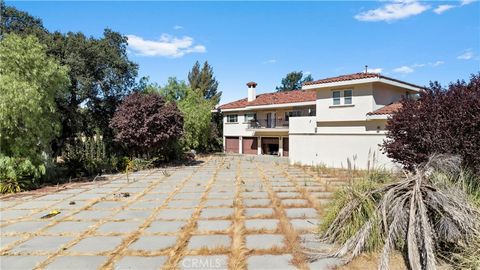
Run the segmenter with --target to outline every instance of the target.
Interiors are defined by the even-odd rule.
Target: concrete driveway
[[[129,179],[124,175],[110,175],[103,181],[69,185],[65,188],[52,188],[46,192],[31,192],[1,199],[1,212],[0,269],[227,269],[325,269],[338,262],[330,260],[324,260],[308,263],[302,251],[302,239],[311,237],[317,228],[323,208],[331,194],[324,178],[313,176],[302,168],[288,166],[285,159],[248,156],[212,156],[205,159],[197,165],[138,172],[130,175]],[[42,218],[53,210],[58,210],[60,214],[47,218]]]

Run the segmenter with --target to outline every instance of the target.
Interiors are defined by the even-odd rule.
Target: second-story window
[[[352,104],[352,90],[344,90],[344,104],[348,105]]]
[[[245,121],[243,122],[248,123],[249,123],[255,120],[256,120],[256,113],[247,113],[249,114],[244,114]]]
[[[352,90],[344,90],[342,91],[332,91],[332,95],[333,105],[349,105],[353,104],[352,100],[353,92]]]
[[[333,101],[333,105],[340,105],[341,103],[341,92],[339,91],[333,91],[332,93]]]
[[[292,117],[296,117],[301,116],[302,112],[300,111],[288,111],[290,112],[285,112],[285,121],[289,121],[289,118]]]
[[[236,114],[229,114],[231,115],[227,115],[227,123],[237,123],[238,121],[238,115]]]

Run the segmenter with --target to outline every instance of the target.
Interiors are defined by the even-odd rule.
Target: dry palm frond
[[[383,245],[382,254],[379,265],[379,269],[388,269],[389,255],[393,249],[404,250],[410,269],[436,269],[437,261],[445,257],[456,248],[469,245],[475,239],[480,239],[480,211],[470,203],[467,196],[460,186],[444,179],[450,179],[461,174],[460,158],[441,155],[436,155],[431,157],[427,163],[419,166],[415,172],[407,174],[403,180],[364,192],[354,197],[339,210],[336,217],[326,230],[322,240],[331,243],[338,243],[344,233],[345,228],[351,226],[352,217],[363,211],[369,216],[363,220],[362,226],[358,226],[354,234],[344,241],[340,241],[342,245],[336,252],[329,254],[323,254],[310,249],[311,259],[327,257],[344,257],[349,261],[364,251],[369,250],[367,245],[372,237],[380,237]],[[375,204],[373,211],[365,211],[365,201]]]

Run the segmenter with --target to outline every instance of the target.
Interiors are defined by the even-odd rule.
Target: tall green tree
[[[112,146],[113,132],[109,125],[111,119],[118,106],[124,98],[132,92],[137,74],[138,66],[129,60],[126,52],[127,38],[116,32],[106,29],[102,38],[97,39],[87,37],[81,33],[69,33],[65,35],[54,33],[54,40],[50,47],[51,54],[55,56],[63,63],[70,66],[69,76],[71,81],[68,92],[62,99],[58,99],[58,104],[62,114],[62,134],[57,142],[60,147],[65,140],[72,137],[81,132],[91,137],[96,130],[100,130],[107,145]]]
[[[60,119],[55,100],[66,92],[69,82],[67,68],[61,65],[52,57],[47,56],[45,46],[39,43],[38,39],[33,36],[21,37],[15,34],[9,34],[3,36],[0,42],[0,153],[7,156],[26,158],[37,164],[42,162],[41,154],[45,152],[50,152],[50,142],[58,133],[60,129]]]
[[[214,75],[213,68],[209,65],[207,61],[204,62],[202,68],[199,62],[197,61],[192,68],[188,75],[188,81],[190,86],[193,90],[200,91],[205,99],[213,100],[215,104],[218,104],[220,100],[222,92],[218,90],[218,82]]]
[[[200,92],[188,88],[185,97],[181,100],[178,103],[179,108],[183,115],[184,119],[184,136],[182,140],[184,148],[189,149],[194,149],[202,151],[207,150],[210,137],[212,115],[211,111],[214,106],[213,100],[205,99]]]
[[[276,87],[277,92],[296,90],[301,89],[302,85],[306,82],[308,82],[313,81],[313,77],[309,74],[305,77],[302,71],[294,71],[289,73],[282,79],[281,84],[281,85]]]
[[[37,18],[31,17],[27,12],[20,11],[13,7],[7,6],[3,0],[0,0],[0,37],[4,35],[12,32],[23,35],[34,35],[42,41],[47,38],[48,34],[47,30],[44,28],[41,20]]]
[[[169,101],[179,101],[185,99],[188,91],[190,89],[188,85],[182,80],[177,80],[176,77],[169,77],[168,80],[167,84],[159,89],[159,93],[163,96]]]
[[[68,75],[70,80],[70,84],[66,93],[56,99],[57,106],[61,114],[61,132],[55,141],[54,146],[58,153],[65,141],[81,133],[91,136],[100,130],[109,149],[114,149],[113,140],[113,132],[108,124],[122,99],[131,93],[134,89],[138,66],[129,60],[126,52],[127,44],[127,38],[118,33],[106,28],[102,37],[98,38],[88,37],[81,33],[70,32],[65,34],[57,32],[51,33],[45,30],[40,20],[12,7],[8,7],[2,1],[1,20],[0,28],[2,34],[13,33],[23,36],[30,34],[37,36],[40,41],[47,46],[47,54],[57,59],[61,64],[69,67]]]

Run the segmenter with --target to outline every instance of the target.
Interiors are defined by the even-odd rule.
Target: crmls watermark
[[[226,267],[226,263],[225,259],[221,258],[202,258],[198,257],[200,258],[184,258],[182,262],[182,266],[186,269],[219,269],[224,268]]]

